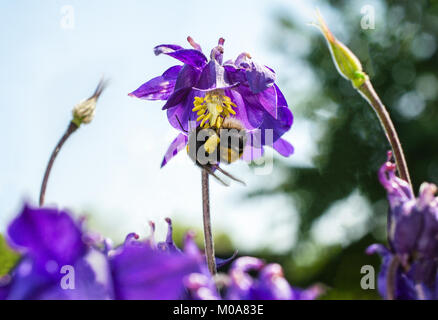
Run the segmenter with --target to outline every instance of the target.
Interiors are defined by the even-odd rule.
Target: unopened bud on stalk
[[[317,9],[317,14],[318,22],[312,24],[319,28],[327,41],[334,63],[340,74],[345,78],[351,81],[354,87],[358,88],[366,81],[368,77],[363,71],[362,66],[359,60],[350,49],[338,40],[334,36],[329,29],[318,9]]]
[[[73,119],[69,123],[68,127],[66,131],[59,141],[52,153],[47,166],[46,169],[41,187],[40,194],[40,198],[39,202],[40,206],[44,206],[45,196],[46,190],[49,177],[51,170],[56,158],[62,147],[69,137],[79,128],[82,123],[86,124],[91,122],[94,116],[95,112],[96,104],[99,97],[106,86],[106,81],[101,79],[93,95],[89,98],[81,102],[75,106],[72,112],[73,114]]]
[[[102,79],[99,83],[93,95],[89,98],[80,102],[74,107],[72,112],[73,116],[72,122],[78,127],[83,123],[86,124],[90,123],[93,119],[95,114],[96,104],[99,97],[106,86],[106,82]]]

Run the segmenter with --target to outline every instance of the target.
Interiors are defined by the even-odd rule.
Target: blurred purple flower
[[[10,224],[7,235],[10,246],[22,254],[22,259],[10,274],[0,279],[0,299],[29,299],[34,300],[49,299],[180,299],[184,292],[183,278],[194,272],[201,272],[202,264],[202,256],[190,254],[190,250],[182,252],[173,243],[171,222],[168,218],[169,232],[166,241],[155,244],[153,234],[145,241],[138,240],[138,236],[133,233],[128,234],[124,243],[113,250],[109,241],[94,233],[87,233],[82,228],[81,223],[76,223],[67,212],[55,209],[43,208],[34,209],[26,205],[19,216]],[[73,287],[62,287],[62,278],[66,275],[62,268],[69,267],[73,275]],[[190,249],[190,238],[187,242]]]
[[[12,299],[109,299],[111,295],[110,288],[104,283],[97,279],[97,275],[104,277],[108,272],[105,255],[84,243],[82,238],[83,234],[80,225],[73,220],[67,212],[49,208],[34,209],[26,205],[19,216],[11,223],[7,231],[8,243],[16,250],[22,254],[22,258],[9,277],[7,283],[3,283],[3,298]],[[62,278],[71,273],[63,271],[63,267],[71,267],[74,271],[74,289],[63,289],[61,285]]]
[[[265,265],[261,260],[249,257],[239,258],[233,263],[229,275],[222,275],[223,280],[227,278],[224,296],[219,296],[216,288],[217,284],[208,271],[205,259],[195,243],[193,233],[188,233],[185,238],[183,250],[178,249],[173,240],[172,223],[170,219],[166,219],[168,231],[165,241],[156,243],[154,237],[155,225],[151,223],[151,236],[142,241],[136,233],[129,233],[122,245],[112,249],[110,241],[95,233],[85,232],[82,219],[78,224],[66,211],[46,208],[32,208],[26,205],[18,217],[10,224],[7,234],[9,244],[23,255],[21,260],[9,275],[0,278],[0,299],[11,299],[15,300],[28,299],[34,300],[47,299],[146,299],[151,300],[172,299],[313,299],[321,293],[317,287],[302,291],[291,287],[284,277],[280,266],[276,264]],[[73,288],[61,286],[66,273],[61,270],[70,265],[74,273]],[[217,259],[218,267],[230,262],[235,256],[228,259]],[[254,278],[249,275],[249,271],[258,271],[258,277]]]
[[[379,277],[379,293],[387,299],[387,286],[388,280],[392,280],[395,284],[394,299],[438,299],[437,273],[438,263],[438,199],[435,195],[437,188],[434,184],[422,183],[417,199],[406,182],[395,175],[396,165],[390,161],[391,153],[388,153],[388,160],[381,168],[379,172],[379,180],[386,190],[389,204],[388,229],[388,236],[389,248],[376,244],[369,247],[367,253],[378,253],[382,256],[383,261]],[[393,268],[397,269],[392,273]],[[394,279],[387,279],[392,276]]]
[[[252,160],[263,154],[263,146],[269,145],[286,158],[293,153],[293,146],[288,142],[280,137],[289,130],[293,121],[293,116],[281,91],[275,83],[275,72],[271,69],[252,60],[249,54],[245,53],[240,54],[235,60],[229,60],[223,63],[224,39],[219,39],[218,45],[210,51],[210,60],[203,54],[201,48],[192,38],[188,36],[188,41],[194,49],[185,49],[181,46],[163,44],[154,48],[155,55],[166,54],[182,62],[184,66],[174,66],[165,71],[163,75],[153,78],[128,95],[147,100],[166,100],[163,110],[167,110],[168,120],[173,127],[182,131],[170,145],[162,163],[162,167],[185,146],[188,140],[186,132],[190,130],[189,122],[196,123],[196,126],[219,128],[226,117],[237,118],[243,125],[247,132],[248,138],[243,159]],[[269,130],[272,134],[272,138],[265,136]]]
[[[192,274],[186,278],[185,282],[192,298],[202,300],[209,299],[242,300],[314,300],[323,293],[322,287],[316,285],[305,290],[293,288],[284,277],[282,267],[276,263],[266,264],[260,259],[252,257],[240,257],[233,262],[228,275],[222,275],[219,279],[220,294],[218,294],[211,277],[207,274]],[[259,274],[255,277],[251,276],[249,272],[255,272]]]
[[[162,299],[169,300],[184,299],[186,292],[183,280],[191,274],[196,273],[208,273],[204,258],[195,244],[192,233],[188,233],[184,240],[184,250],[178,249],[173,240],[172,221],[167,217],[168,231],[165,241],[156,243],[154,237],[155,224],[151,223],[151,236],[145,240],[139,240],[138,236],[133,233],[128,235],[124,244],[109,252],[109,257],[115,292],[115,299],[128,299],[155,300]],[[228,263],[234,256],[227,260],[217,259],[218,267]]]
[[[188,253],[181,253],[159,250],[155,249],[147,243],[141,242],[135,242],[122,246],[121,250],[116,250],[115,254],[110,256],[110,261],[115,293],[115,299],[128,300],[137,299],[146,300],[172,300],[181,299],[185,290],[183,282],[184,277],[194,272],[199,272],[202,262],[199,258]]]

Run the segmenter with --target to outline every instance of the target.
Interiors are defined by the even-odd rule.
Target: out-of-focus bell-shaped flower
[[[312,287],[309,291],[292,288],[284,277],[281,267],[277,264],[265,264],[262,260],[251,257],[243,257],[234,261],[228,275],[222,274],[224,294],[219,294],[216,288],[219,280],[209,273],[204,257],[194,241],[194,234],[189,232],[184,239],[183,249],[178,249],[173,240],[172,222],[167,217],[168,231],[165,241],[156,242],[154,238],[155,225],[150,223],[152,232],[150,237],[142,239],[135,233],[129,233],[123,244],[113,249],[111,242],[98,234],[86,230],[83,220],[76,220],[68,212],[52,208],[33,208],[27,205],[9,226],[7,234],[9,245],[22,254],[22,258],[10,273],[0,278],[0,300],[7,299],[19,300],[24,299],[38,300],[43,299],[59,300],[70,299],[117,299],[121,300],[140,299],[170,299],[293,299],[315,299],[322,291],[317,287]],[[71,283],[73,287],[66,288],[62,285],[65,274],[62,270],[67,266],[72,274]],[[230,262],[235,256],[228,259],[216,259],[216,265],[220,267]],[[259,275],[255,278],[248,272],[255,272]]]
[[[352,51],[335,37],[334,36],[328,27],[319,11],[317,11],[318,22],[313,24],[320,29],[326,40],[330,50],[333,61],[340,74],[345,78],[351,81],[355,88],[359,88],[366,80],[368,76],[363,72],[362,66],[359,60]]]
[[[391,154],[389,151],[388,160],[379,170],[379,180],[386,190],[389,203],[388,230],[389,249],[379,245],[373,245],[367,249],[368,253],[379,253],[384,258],[379,278],[379,291],[386,298],[388,294],[387,289],[388,277],[393,277],[392,281],[395,286],[393,294],[395,299],[438,299],[438,287],[436,286],[438,262],[438,199],[435,195],[437,188],[434,184],[423,183],[420,188],[419,196],[416,198],[412,192],[408,183],[395,175],[396,165],[390,161]],[[397,266],[394,273],[390,268],[391,264]]]
[[[209,275],[203,274],[193,274],[186,278],[186,287],[188,288],[192,298],[202,300],[206,299],[247,300],[313,300],[319,297],[324,291],[323,287],[318,284],[306,289],[299,289],[291,286],[284,276],[281,266],[275,263],[267,264],[260,259],[247,256],[236,259],[233,263],[228,274],[220,274],[214,278],[217,283],[222,281],[221,291],[220,296],[216,290]],[[253,277],[253,273],[258,274]]]

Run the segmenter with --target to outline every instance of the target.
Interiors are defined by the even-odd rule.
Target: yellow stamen
[[[224,95],[224,91],[220,89],[208,92],[205,97],[195,97],[193,103],[194,107],[192,111],[197,113],[198,116],[197,121],[202,121],[200,125],[205,128],[213,127],[220,128],[225,118],[231,114],[235,115],[237,113],[232,109],[237,107],[235,103],[232,102],[230,97]]]
[[[231,107],[226,109],[228,110],[227,111],[232,114],[235,115],[236,113]]]
[[[209,114],[205,116],[204,117],[202,121],[201,124],[202,127],[211,117],[211,114]]]
[[[204,109],[204,106],[201,104],[197,104],[195,101],[194,106],[195,104],[195,108],[192,109],[192,111],[197,112],[195,111],[202,110]]]

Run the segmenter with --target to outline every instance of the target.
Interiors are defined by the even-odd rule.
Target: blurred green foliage
[[[189,232],[195,232],[195,241],[199,248],[204,248],[204,244],[203,229],[194,228],[193,226],[186,225],[180,221],[176,220],[173,220],[173,238],[175,243],[179,248],[183,248],[183,240],[185,235]],[[234,247],[230,238],[224,231],[219,230],[215,230],[214,236],[215,250],[216,255],[220,258],[226,258],[230,257],[233,253]]]
[[[2,276],[6,274],[14,267],[16,263],[19,259],[19,254],[13,251],[7,244],[3,236],[0,233],[0,276]]]
[[[274,257],[266,253],[251,253],[282,264],[291,283],[303,286],[322,281],[330,289],[324,299],[358,299],[379,298],[376,290],[364,290],[360,288],[361,266],[369,264],[379,270],[380,262],[378,257],[369,257],[364,252],[367,246],[376,242],[385,242],[385,230],[387,207],[384,190],[378,182],[377,171],[386,159],[386,151],[390,148],[376,116],[367,103],[336,70],[324,39],[318,30],[300,22],[289,10],[278,10],[275,16],[276,29],[270,43],[283,58],[286,69],[281,72],[287,75],[287,66],[294,67],[299,66],[300,71],[283,83],[282,87],[295,114],[295,123],[303,120],[310,121],[322,132],[317,142],[317,152],[312,167],[301,167],[280,163],[285,177],[281,184],[269,189],[260,190],[249,196],[265,196],[271,194],[284,194],[295,200],[300,219],[298,243],[286,255]],[[359,57],[375,88],[390,112],[404,147],[415,191],[423,181],[438,182],[438,62],[438,2],[422,0],[414,1],[374,1],[375,29],[361,29],[361,7],[367,4],[361,1],[331,0],[321,10],[334,34]],[[371,206],[372,216],[366,220],[365,234],[359,234],[354,241],[337,245],[317,244],[312,237],[312,228],[326,213],[335,202],[346,198],[358,190]],[[313,259],[303,264],[303,252],[313,251]],[[304,75],[311,78],[310,85],[303,85]]]

